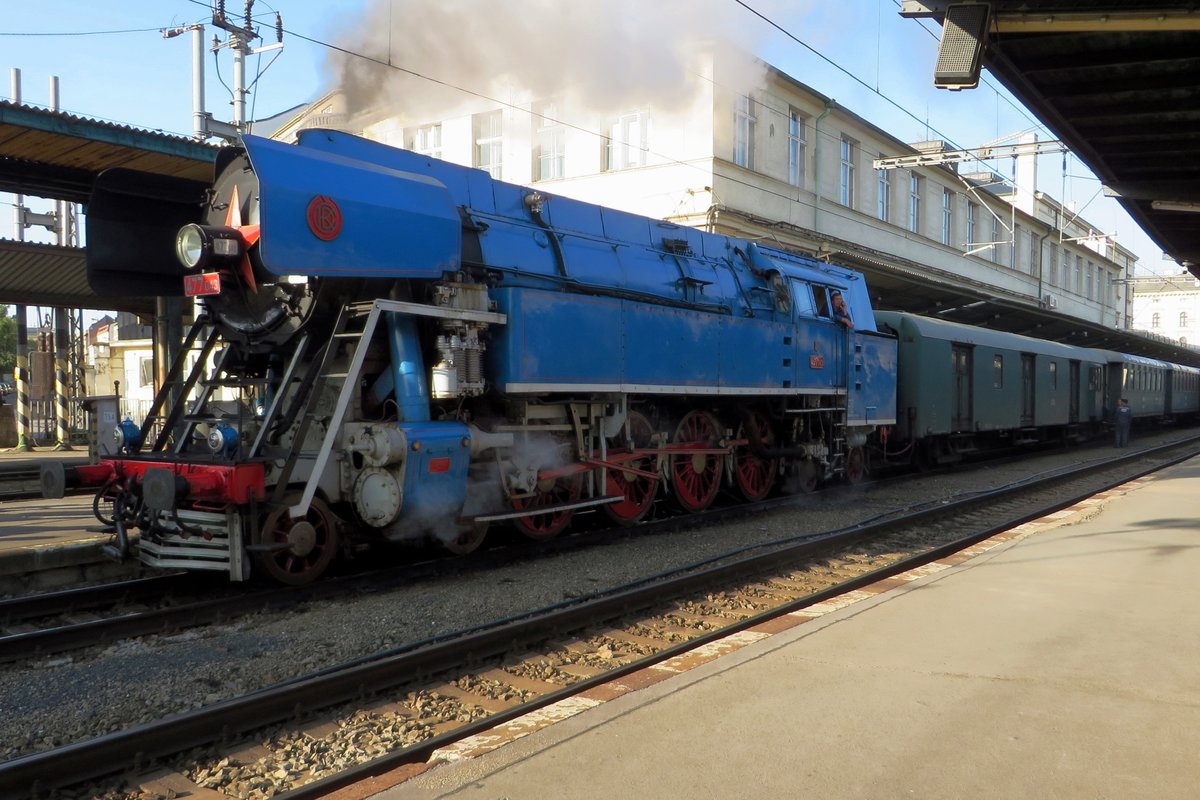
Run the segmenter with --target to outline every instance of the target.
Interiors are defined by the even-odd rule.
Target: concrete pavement
[[[623,695],[477,757],[439,766],[374,796],[380,800],[439,798],[822,798],[1194,798],[1200,795],[1200,505],[1200,459],[1195,459],[1035,524],[980,556],[760,640],[695,669]]]

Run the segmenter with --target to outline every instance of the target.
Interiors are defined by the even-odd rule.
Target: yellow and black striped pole
[[[55,323],[55,394],[56,450],[70,450],[70,421],[67,370],[69,352],[68,313],[67,309],[55,308]]]
[[[30,416],[30,407],[28,361],[28,329],[26,315],[26,306],[19,304],[16,308],[17,336],[17,349],[14,379],[16,396],[16,405],[17,449],[24,451],[32,451]]]

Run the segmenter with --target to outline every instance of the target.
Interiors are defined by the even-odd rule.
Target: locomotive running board
[[[607,505],[625,500],[623,494],[586,500],[543,506],[528,510],[515,511],[465,518],[460,519],[462,523],[468,524],[480,522],[489,522],[536,516],[544,514]]]

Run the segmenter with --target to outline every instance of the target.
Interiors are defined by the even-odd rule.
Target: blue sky
[[[727,0],[734,14],[736,39],[765,60],[906,142],[943,137],[960,147],[977,147],[1038,124],[986,74],[980,89],[952,93],[932,88],[932,71],[940,29],[935,23],[901,19],[897,0],[745,0],[796,38],[787,36],[733,0]],[[191,129],[191,36],[165,39],[159,29],[212,20],[209,0],[39,0],[0,0],[0,98],[11,99],[10,70],[21,69],[23,101],[42,106],[49,104],[49,76],[60,77],[60,107],[69,113],[188,136]],[[301,37],[334,43],[362,17],[371,0],[257,0],[253,11],[266,39],[273,41],[274,11],[282,13],[285,49],[248,59],[248,79],[257,79],[248,103],[255,117],[266,117],[314,98],[330,84],[327,49]],[[1062,156],[1044,156],[1039,163],[1039,189],[1082,210],[1082,216],[1104,231],[1118,233],[1118,242],[1139,255],[1141,272],[1170,273],[1179,271],[1116,204],[1100,195],[1100,184],[1077,159],[1069,158],[1064,179]],[[230,96],[218,77],[230,83],[232,57],[223,50],[216,59],[207,53],[207,108],[219,119],[231,118]],[[11,214],[0,210],[0,237],[12,237]],[[227,1],[230,16],[242,13],[245,0]],[[493,0],[427,0],[440,5],[456,1],[465,6]],[[992,167],[1007,174],[1011,166],[997,162]],[[26,234],[32,240],[46,240],[34,230]],[[408,7],[418,7],[423,0],[403,0]],[[206,40],[216,31],[209,24]],[[1042,129],[1041,139],[1054,138]]]

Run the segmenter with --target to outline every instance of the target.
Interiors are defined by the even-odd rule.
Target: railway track
[[[1195,442],[1172,453],[1145,451],[1100,465],[1045,475],[952,503],[941,503],[826,534],[805,536],[709,560],[613,590],[449,636],[408,645],[193,712],[0,764],[0,794],[6,796],[76,785],[120,769],[145,775],[146,763],[158,761],[164,771],[146,784],[150,792],[185,784],[235,796],[319,797],[335,789],[405,764],[422,764],[437,750],[540,709],[555,706],[590,689],[738,633],[867,586],[961,550],[1014,525],[1052,512],[1101,490],[1195,455]],[[173,755],[195,747],[209,748],[206,755],[171,761]],[[214,739],[232,740],[256,730],[258,744],[246,739],[214,748]]]
[[[174,633],[193,628],[227,622],[256,613],[294,608],[302,603],[405,586],[443,574],[487,571],[508,564],[610,543],[628,536],[646,537],[687,528],[724,524],[734,520],[826,502],[835,502],[840,490],[836,487],[821,493],[777,497],[751,506],[740,504],[709,509],[705,513],[647,521],[635,529],[616,527],[579,528],[570,534],[543,542],[518,541],[515,546],[493,547],[464,558],[450,556],[325,579],[312,586],[235,586],[197,574],[174,573],[91,587],[0,600],[0,664],[18,662],[114,643],[139,636]],[[854,491],[868,491],[912,479],[912,475],[900,475]],[[985,463],[1003,463],[1005,459],[995,459]]]

